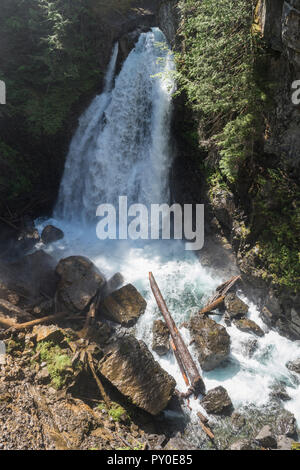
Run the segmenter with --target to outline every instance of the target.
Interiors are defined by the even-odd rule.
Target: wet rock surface
[[[156,352],[161,356],[165,355],[168,353],[170,349],[170,345],[169,341],[170,335],[169,330],[166,324],[162,320],[158,320],[153,323],[153,335],[152,350]]]
[[[209,390],[205,397],[201,400],[201,404],[206,411],[208,413],[220,415],[223,414],[229,414],[233,410],[233,406],[230,398],[225,388],[220,386],[213,389]]]
[[[237,319],[233,320],[233,324],[240,330],[243,332],[247,333],[251,333],[257,336],[262,337],[263,337],[265,333],[264,332],[255,322],[247,318],[243,318],[241,319]]]
[[[300,358],[294,361],[289,361],[286,365],[286,366],[289,370],[298,374],[300,374]]]
[[[276,400],[289,401],[291,398],[287,392],[285,387],[284,385],[279,383],[274,385],[273,389],[270,394],[270,397]]]
[[[235,293],[230,293],[228,294],[227,294],[224,301],[225,307],[227,312],[231,318],[237,318],[245,316],[248,312],[249,308]]]
[[[279,403],[274,403],[261,407],[257,407],[253,405],[246,406],[239,408],[230,416],[222,415],[223,416],[213,415],[213,419],[209,420],[209,425],[215,436],[215,448],[220,449],[231,449],[231,446],[237,444],[237,447],[240,447],[240,440],[242,445],[246,444],[251,446],[251,450],[261,450],[263,446],[260,445],[255,439],[265,425],[270,427],[274,437],[278,440],[280,433],[276,423],[278,417],[284,415],[285,411]],[[211,443],[204,439],[200,445],[202,449],[210,449],[214,448]],[[236,425],[239,421],[238,414],[242,417],[242,426],[237,429]],[[295,446],[295,442],[299,440],[299,436],[296,435],[291,439]],[[196,443],[197,441],[192,439],[191,442]]]
[[[47,225],[43,230],[41,234],[41,238],[42,242],[46,245],[50,244],[64,238],[64,234],[62,230],[52,225]]]
[[[276,430],[277,434],[282,435],[283,435],[290,437],[295,437],[297,433],[297,428],[295,416],[290,412],[286,410],[283,410],[281,414],[278,417],[276,421]]]
[[[237,430],[243,428],[245,425],[246,424],[246,420],[244,416],[238,412],[234,412],[231,417],[231,422],[233,427],[237,429]]]
[[[99,308],[99,314],[107,319],[125,326],[133,326],[145,311],[147,304],[145,300],[134,286],[129,284],[114,292],[104,299]]]
[[[242,351],[247,357],[251,358],[255,353],[258,347],[258,342],[257,340],[253,338],[254,339],[248,339],[244,342],[242,344]]]
[[[213,369],[220,365],[224,360],[228,358],[230,351],[230,337],[224,327],[208,317],[197,315],[191,319],[189,327],[190,327],[191,335],[195,343],[195,347],[199,353],[199,361],[203,370],[208,371]]]

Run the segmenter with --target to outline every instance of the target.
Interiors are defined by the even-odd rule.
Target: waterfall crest
[[[173,56],[166,44],[165,35],[157,28],[153,28],[151,32],[141,34],[138,42],[127,58],[113,86],[118,49],[115,45],[106,77],[106,85],[103,93],[95,98],[80,120],[78,129],[72,140],[68,154],[57,205],[54,216],[66,220],[92,220],[95,216],[98,204],[107,203],[117,205],[119,196],[127,196],[129,205],[137,202],[145,204],[169,202],[168,178],[171,161],[170,154],[170,130],[172,95],[175,88],[171,73],[174,68]]]

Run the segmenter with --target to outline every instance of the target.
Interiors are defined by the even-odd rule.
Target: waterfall
[[[203,267],[196,256],[184,250],[182,241],[160,240],[155,244],[145,241],[142,246],[128,241],[101,241],[96,238],[94,219],[99,203],[115,203],[120,195],[128,196],[128,203],[137,202],[146,204],[169,202],[168,176],[171,163],[170,128],[172,105],[172,93],[175,87],[172,77],[174,62],[162,32],[155,27],[150,32],[141,34],[138,42],[123,65],[120,75],[115,79],[115,72],[118,50],[115,46],[107,73],[104,92],[95,98],[80,120],[78,129],[71,142],[58,200],[53,219],[40,223],[40,230],[50,222],[64,230],[65,238],[45,249],[58,259],[74,254],[87,256],[109,277],[120,270],[127,282],[135,285],[147,301],[147,310],[138,323],[136,329],[137,337],[144,340],[151,351],[153,320],[161,318],[149,286],[148,271],[153,272],[176,323],[180,325],[194,315],[222,281],[215,272],[211,272]],[[258,406],[267,404],[273,383],[284,383],[291,399],[283,405],[294,413],[300,426],[300,391],[297,377],[286,368],[285,363],[300,356],[299,342],[293,342],[268,329],[261,320],[256,306],[250,303],[250,317],[265,330],[265,336],[257,339],[257,349],[251,358],[244,356],[243,347],[253,336],[238,330],[235,326],[227,327],[231,340],[231,355],[227,363],[212,371],[202,373],[207,389],[220,385],[227,389],[236,409],[252,403]],[[186,387],[177,364],[172,354],[162,357],[153,352],[155,358],[163,368],[175,377],[178,390],[185,392]],[[191,417],[199,430],[199,421],[196,412],[201,409],[199,400],[190,399]],[[188,345],[190,341],[188,330],[182,327],[181,331]],[[192,344],[190,350],[196,362],[199,355]],[[222,316],[213,316],[214,320],[225,325]]]
[[[141,34],[138,42],[127,58],[120,73],[113,86],[118,47],[115,46],[106,77],[106,85],[103,93],[95,98],[80,120],[78,129],[72,141],[67,159],[57,205],[54,215],[67,220],[92,220],[95,216],[97,206],[102,203],[117,204],[119,196],[127,196],[129,205],[137,202],[145,204],[169,202],[168,178],[171,161],[170,154],[170,127],[172,96],[175,86],[170,72],[174,69],[174,61],[163,34],[158,28],[153,28],[151,32]]]

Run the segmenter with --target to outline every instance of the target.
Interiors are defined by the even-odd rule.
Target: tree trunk
[[[154,278],[152,273],[149,273],[150,285],[158,306],[163,316],[168,327],[178,355],[188,376],[195,395],[197,397],[200,393],[205,395],[205,386],[203,381],[200,375],[196,365],[191,356],[180,334],[174,321],[169,312],[165,302],[157,284]]]

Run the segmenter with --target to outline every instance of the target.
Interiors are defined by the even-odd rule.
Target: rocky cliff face
[[[206,244],[200,255],[202,261],[227,272],[235,254],[238,267],[249,287],[248,292],[257,303],[260,299],[264,318],[270,325],[275,326],[284,334],[293,338],[300,338],[300,300],[297,285],[299,270],[297,266],[297,239],[299,231],[299,219],[297,215],[299,206],[300,150],[300,120],[299,105],[292,103],[293,82],[300,79],[300,2],[295,0],[260,0],[256,3],[252,29],[263,41],[264,59],[256,73],[267,83],[269,90],[268,102],[265,106],[260,140],[256,142],[256,154],[241,172],[234,184],[216,180],[208,181],[206,167],[212,173],[216,171],[219,157],[216,152],[213,158],[208,157],[197,134],[203,125],[201,117],[193,115],[186,106],[184,96],[176,100],[174,129],[178,137],[178,156],[173,167],[173,194],[177,201],[188,203],[206,202]],[[176,15],[172,14],[168,21],[176,22]]]
[[[292,103],[292,82],[300,78],[300,0],[294,0],[286,1],[282,0],[259,0],[256,9],[255,24],[270,48],[279,53],[271,60],[270,67],[270,74],[274,76],[278,85],[275,97],[274,113],[270,117],[270,124],[269,138],[265,140],[265,152],[269,154],[274,154],[280,157],[281,161],[293,171],[299,171],[300,161],[300,135],[299,131],[300,119],[299,106]]]
[[[213,221],[230,242],[237,255],[238,265],[245,279],[254,289],[252,293],[255,300],[261,298],[262,315],[269,325],[277,327],[281,333],[295,339],[300,339],[300,299],[295,286],[297,272],[292,265],[287,265],[286,270],[294,279],[294,287],[284,286],[271,279],[272,264],[262,261],[265,254],[258,242],[261,235],[266,226],[271,224],[270,214],[277,214],[278,228],[270,238],[270,245],[278,241],[279,249],[275,254],[277,260],[286,256],[281,248],[290,234],[291,240],[297,240],[299,234],[286,222],[285,215],[287,210],[294,211],[295,216],[299,201],[297,201],[297,188],[300,175],[300,135],[299,131],[300,121],[299,105],[294,104],[292,100],[293,89],[291,84],[300,77],[300,2],[296,0],[288,2],[281,0],[259,0],[256,5],[253,29],[264,39],[267,53],[267,59],[263,73],[273,83],[272,105],[266,113],[264,134],[261,143],[260,158],[241,180],[239,185],[231,191],[221,187],[215,187],[210,190],[211,216]],[[279,204],[276,200],[276,181],[263,180],[259,193],[252,192],[251,180],[275,168],[280,168],[281,178],[287,180],[286,197],[291,197],[289,205],[285,207],[283,201],[285,195],[281,192]],[[296,251],[292,258],[298,257]]]

